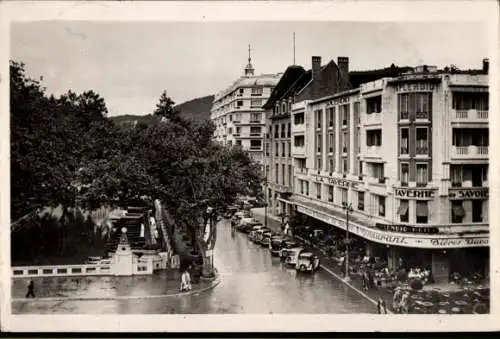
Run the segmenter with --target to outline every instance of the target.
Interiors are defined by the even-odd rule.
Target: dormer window
[[[287,107],[286,103],[283,103],[282,106],[282,113],[286,113],[287,111]]]

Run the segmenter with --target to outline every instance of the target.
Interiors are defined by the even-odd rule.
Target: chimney
[[[349,58],[347,57],[338,57],[337,60],[337,64],[340,70],[346,75],[348,74],[349,70]]]
[[[489,60],[490,59],[486,58],[482,60],[483,65],[482,68],[485,73],[488,73],[489,69]]]
[[[312,79],[314,80],[319,79],[319,77],[321,66],[321,57],[319,56],[312,56]]]

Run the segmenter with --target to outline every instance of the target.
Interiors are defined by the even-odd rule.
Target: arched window
[[[287,111],[287,106],[285,102],[282,104],[282,113],[286,113]]]

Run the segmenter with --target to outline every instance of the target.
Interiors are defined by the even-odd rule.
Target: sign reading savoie
[[[393,232],[384,231],[360,225],[350,222],[349,227],[349,231],[361,237],[372,241],[389,245],[408,247],[436,249],[445,248],[478,247],[482,247],[489,246],[489,235],[483,235],[474,237],[470,236],[451,237],[433,236],[428,235],[400,234]],[[328,223],[345,229],[344,222],[340,223],[336,218],[325,213],[301,206],[297,204],[297,211],[314,217]]]

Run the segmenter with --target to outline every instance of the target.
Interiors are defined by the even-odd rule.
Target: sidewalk
[[[361,278],[357,276],[352,276],[350,282],[346,282],[343,278],[343,271],[337,261],[327,256],[318,249],[311,246],[311,250],[320,258],[321,268],[338,279],[376,305],[378,300],[381,299],[385,301],[389,313],[392,306],[392,292],[384,289],[371,289],[366,292],[363,292],[362,287]],[[274,231],[281,232],[281,218],[272,215],[268,212],[267,219],[268,219],[267,226]],[[252,210],[255,218],[264,224],[264,208],[256,208]],[[300,240],[304,240],[297,237],[295,237]]]

